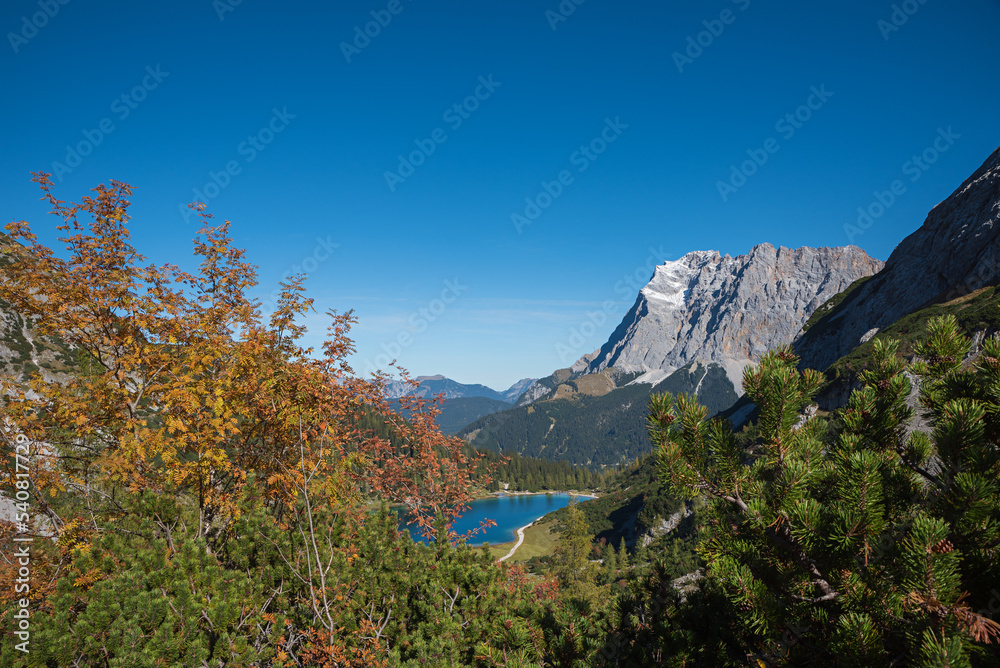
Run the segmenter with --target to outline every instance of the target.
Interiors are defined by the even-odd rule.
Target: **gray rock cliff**
[[[713,251],[697,251],[658,266],[650,282],[641,290],[634,305],[610,338],[587,365],[590,374],[612,366],[623,371],[648,373],[651,382],[693,361],[721,363],[739,391],[744,365],[758,360],[768,349],[791,342],[812,313],[822,304],[859,278],[876,273],[883,265],[858,247],[788,249],[763,243],[744,255],[733,257]]]
[[[1000,281],[1000,148],[950,196],[931,210],[922,226],[899,244],[878,274],[852,293],[850,297],[797,340],[795,345],[803,366],[823,370],[858,345],[873,330],[884,328],[913,311],[933,303],[951,300]]]

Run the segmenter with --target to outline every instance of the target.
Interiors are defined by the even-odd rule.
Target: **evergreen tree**
[[[640,536],[637,540],[635,553],[633,557],[633,563],[637,569],[648,565],[649,559],[649,550],[644,536]]]
[[[895,342],[875,341],[872,362],[859,376],[864,387],[853,393],[841,417],[844,429],[831,440],[824,420],[801,421],[800,415],[824,380],[814,371],[797,372],[797,359],[788,347],[771,352],[744,374],[744,391],[760,409],[759,438],[746,449],[738,445],[728,421],[705,421],[706,411],[689,397],[654,396],[650,402],[650,434],[659,451],[663,479],[680,491],[710,497],[710,533],[700,546],[708,573],[700,601],[712,597],[730,645],[726,656],[751,656],[761,665],[786,664],[884,666],[900,664],[927,666],[995,665],[1000,628],[985,612],[998,576],[997,560],[1000,494],[997,442],[1000,426],[1000,340],[989,338],[975,367],[963,371],[962,357],[968,346],[953,320],[941,319],[929,325],[929,338],[917,352],[927,360],[911,370],[924,377],[922,399],[933,430],[930,438],[907,427],[914,412],[906,403],[911,387]],[[696,629],[687,627],[696,648],[704,641],[719,642],[719,628],[698,639]],[[675,611],[679,626],[688,612]]]
[[[623,535],[620,541],[618,549],[618,564],[624,576],[628,576],[630,571],[630,561],[625,540]]]
[[[617,581],[618,577],[618,567],[616,553],[614,547],[609,543],[605,543],[602,550],[604,580],[608,583]]]
[[[561,586],[577,596],[584,596],[589,593],[594,574],[590,561],[593,539],[583,513],[575,502],[568,507],[566,524],[555,550],[554,559],[556,566],[555,572]]]

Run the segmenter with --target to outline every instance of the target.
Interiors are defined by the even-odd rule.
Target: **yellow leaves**
[[[103,574],[98,569],[94,568],[79,576],[73,580],[73,585],[78,588],[86,590],[90,588],[95,584],[103,579]]]
[[[183,433],[188,433],[188,428],[184,420],[171,416],[165,418],[164,423],[167,429],[168,433],[173,434],[179,431]]]

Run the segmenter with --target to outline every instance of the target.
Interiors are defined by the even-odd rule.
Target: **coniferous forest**
[[[223,225],[202,212],[195,273],[149,264],[129,240],[130,186],[114,181],[75,204],[58,200],[48,175],[36,177],[57,221],[62,253],[42,245],[28,221],[9,224],[0,299],[32,324],[32,338],[49,341],[73,361],[58,374],[33,370],[3,377],[3,483],[17,491],[14,520],[0,523],[0,578],[24,585],[0,590],[0,664],[7,666],[506,666],[988,666],[1000,664],[1000,567],[1000,338],[988,337],[970,364],[971,343],[949,314],[932,320],[908,362],[893,341],[877,341],[845,409],[807,419],[802,414],[825,381],[820,373],[801,369],[787,346],[771,352],[744,373],[744,390],[760,411],[752,427],[738,431],[687,395],[655,394],[646,409],[654,456],[603,478],[584,469],[476,451],[437,430],[432,402],[403,398],[407,419],[390,409],[381,378],[361,379],[348,364],[352,313],[329,313],[328,339],[319,355],[302,347],[300,317],[311,309],[300,276],[285,283],[277,311],[266,320],[247,294],[256,272]],[[529,569],[500,562],[450,531],[450,523],[476,495],[496,489],[499,480],[523,489],[603,488],[620,506],[577,504],[558,513],[558,541],[552,556]],[[643,531],[678,512],[678,528],[627,542],[610,513],[641,497]],[[401,534],[389,504],[399,504],[432,540],[429,546]],[[909,428],[918,413],[927,428]]]

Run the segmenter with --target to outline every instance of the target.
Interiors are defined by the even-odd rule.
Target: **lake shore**
[[[491,544],[489,548],[496,562],[500,564],[500,558],[505,556],[508,564],[525,562],[534,557],[552,556],[560,536],[555,520],[543,516],[532,523],[521,528],[524,535],[523,541],[513,551],[514,543],[509,541],[503,544]]]
[[[504,556],[498,559],[498,563],[513,557],[518,548],[523,544],[525,537],[525,531],[534,524],[537,519],[518,529],[516,531],[518,538],[517,542],[513,545],[508,553]]]
[[[474,495],[473,499],[500,498],[511,496],[525,496],[555,494],[567,494],[571,496],[582,497],[590,499],[595,499],[600,497],[597,493],[592,491],[585,492],[562,490],[544,490],[539,492],[517,491],[500,491],[485,493],[481,493]]]
[[[524,533],[523,545],[517,549],[515,561],[523,560],[526,546],[533,543],[534,527],[547,515],[571,504],[583,502],[595,498],[595,494],[584,493],[578,490],[573,492],[562,491],[540,492],[503,492],[481,495],[470,501],[467,510],[455,520],[452,529],[460,536],[465,536],[469,545],[475,547],[488,544],[495,560],[505,555],[520,538],[519,530],[531,529]],[[409,530],[413,536],[412,518],[400,513],[401,519],[400,530]],[[480,533],[482,522],[493,519],[493,526]]]

